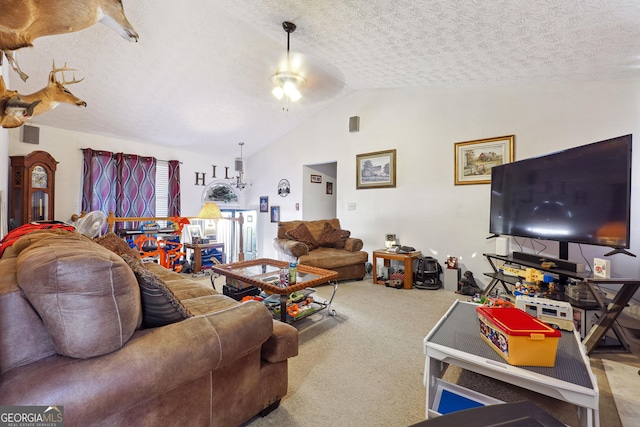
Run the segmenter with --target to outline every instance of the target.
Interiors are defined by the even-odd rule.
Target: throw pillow
[[[111,232],[103,236],[97,237],[93,239],[95,242],[108,249],[120,256],[126,255],[130,256],[139,261],[140,265],[143,265],[141,259],[139,251],[130,247],[126,241],[115,234],[116,233]]]
[[[149,328],[163,326],[169,324],[178,322],[192,316],[189,312],[166,285],[163,280],[132,257],[127,255],[121,255],[130,267],[135,275],[139,285],[141,298],[143,316],[142,323],[142,327]]]
[[[318,243],[311,234],[307,227],[303,224],[300,224],[299,226],[289,231],[285,235],[290,239],[302,242],[311,250],[315,249],[319,247]]]
[[[339,229],[334,228],[331,224],[325,223],[323,230],[318,239],[318,244],[323,247],[327,247],[340,249],[344,249],[347,240],[350,236],[350,231]]]

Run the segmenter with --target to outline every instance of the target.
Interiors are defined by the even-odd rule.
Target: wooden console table
[[[384,260],[385,266],[389,266],[391,260],[402,261],[404,264],[404,289],[413,289],[413,261],[422,257],[422,255],[420,251],[405,253],[390,252],[386,250],[382,249],[373,251],[373,282],[376,283],[377,277],[377,259],[380,258]]]
[[[184,246],[185,248],[190,249],[194,251],[194,262],[193,271],[196,273],[201,271],[202,267],[202,252],[203,250],[215,248],[220,250],[222,254],[222,259],[224,264],[225,259],[224,250],[224,243],[201,243],[195,244],[189,243],[185,243]]]

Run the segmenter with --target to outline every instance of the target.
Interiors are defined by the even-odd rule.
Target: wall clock
[[[49,153],[42,151],[35,151],[25,156],[10,156],[11,166],[10,165],[9,217],[14,219],[17,225],[21,225],[35,221],[54,221],[55,191],[55,173],[58,163]]]
[[[288,180],[286,179],[281,179],[278,185],[278,193],[281,197],[285,197],[289,195],[290,191],[290,184]]]

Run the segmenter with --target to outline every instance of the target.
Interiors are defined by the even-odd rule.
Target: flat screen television
[[[506,235],[562,242],[606,246],[616,248],[616,252],[621,252],[630,245],[630,211],[631,197],[632,135],[626,135],[541,156],[492,167],[490,218],[490,232],[494,235]]]

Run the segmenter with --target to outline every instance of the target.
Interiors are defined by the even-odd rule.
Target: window
[[[156,180],[155,184],[156,200],[156,204],[155,209],[157,217],[169,217],[169,161],[157,160],[156,169]]]

